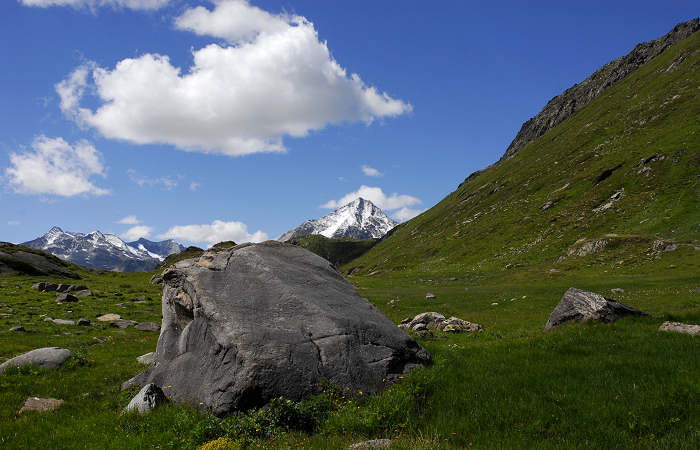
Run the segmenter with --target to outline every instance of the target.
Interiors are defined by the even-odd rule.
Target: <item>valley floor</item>
[[[349,277],[359,291],[395,321],[429,310],[481,324],[486,331],[466,334],[435,333],[434,337],[417,340],[433,354],[434,365],[409,375],[373,399],[354,393],[330,392],[307,402],[269,411],[257,411],[218,422],[190,408],[166,406],[143,418],[119,414],[135,392],[120,392],[120,384],[143,369],[134,358],[155,349],[158,334],[96,325],[95,316],[112,312],[137,321],[160,320],[160,287],[148,284],[151,273],[121,274],[89,272],[82,281],[96,294],[69,306],[56,304],[52,295],[31,289],[38,277],[0,276],[0,361],[31,349],[46,346],[68,347],[75,355],[56,372],[27,368],[0,374],[0,447],[14,448],[194,448],[224,435],[238,447],[297,448],[340,448],[365,439],[390,438],[397,448],[700,448],[700,337],[657,331],[664,319],[700,324],[700,279],[693,264],[671,267],[665,260],[644,269],[615,269],[605,266],[557,272],[533,268],[497,274],[432,273],[394,273]],[[613,324],[570,325],[544,334],[541,328],[566,289],[573,286],[597,292],[652,314],[648,318],[625,318]],[[50,413],[17,413],[27,396],[51,397],[66,400],[60,408]],[[58,325],[44,321],[45,316],[68,319],[89,318],[94,324],[86,327]],[[16,333],[8,329],[21,324],[30,332]],[[612,288],[625,289],[623,294],[611,294]],[[427,292],[437,298],[425,299]]]

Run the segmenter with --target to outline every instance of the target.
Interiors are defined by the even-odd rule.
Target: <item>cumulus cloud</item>
[[[167,4],[171,0],[20,0],[20,3],[26,6],[40,7],[44,8],[54,6],[69,6],[77,8],[87,8],[94,10],[100,7],[127,8],[137,10],[153,10],[158,9]]]
[[[214,43],[193,51],[193,65],[184,69],[172,65],[168,56],[150,53],[121,60],[112,68],[104,68],[92,63],[79,67],[56,87],[63,112],[78,123],[95,128],[106,137],[139,144],[168,143],[182,150],[237,156],[262,152],[285,152],[283,137],[301,137],[332,124],[357,121],[371,124],[375,119],[396,116],[412,111],[411,105],[369,86],[355,73],[348,74],[332,56],[325,42],[320,42],[314,24],[301,16],[269,13],[240,0],[218,0],[211,11],[201,6],[188,9],[175,21],[176,27],[202,35],[225,39],[227,43]],[[95,92],[98,106],[95,110],[81,106],[81,99],[87,92]]]
[[[205,243],[208,247],[222,241],[231,240],[237,243],[250,242],[260,242],[268,240],[268,235],[260,230],[250,234],[247,229],[247,225],[238,221],[227,222],[219,220],[215,220],[210,224],[201,224],[178,226],[174,226],[164,233],[157,236],[161,239],[179,239],[197,243]]]
[[[400,222],[403,222],[409,220],[425,211],[425,209],[415,209],[404,207],[400,209],[391,213],[392,218]]]
[[[140,224],[140,221],[133,215],[129,215],[119,220],[117,223],[120,224],[135,225]]]
[[[384,175],[378,170],[374,168],[368,166],[364,164],[361,168],[364,174],[368,176],[376,177],[380,177]]]
[[[195,181],[191,182],[189,188],[191,191],[195,191],[200,187],[200,183],[198,182],[193,182]]]
[[[5,171],[9,184],[16,192],[26,194],[48,194],[69,197],[82,194],[102,195],[109,194],[108,190],[99,187],[90,182],[90,177],[96,175],[105,177],[105,169],[102,163],[102,157],[92,144],[85,140],[81,140],[71,146],[62,138],[51,138],[41,135],[32,142],[32,149],[19,153],[10,153],[11,166]]]
[[[341,207],[359,198],[363,198],[370,201],[383,210],[390,211],[422,203],[420,199],[409,195],[393,193],[388,197],[381,188],[363,185],[357,190],[347,194],[338,200],[331,200],[322,205],[321,208],[334,209]]]
[[[120,235],[121,238],[126,241],[134,241],[139,239],[149,237],[153,229],[153,228],[148,226],[142,225],[138,225],[128,229],[126,232]]]

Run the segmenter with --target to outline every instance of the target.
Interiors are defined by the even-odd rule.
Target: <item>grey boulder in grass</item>
[[[370,393],[379,392],[390,381],[430,362],[429,354],[370,303],[358,295],[354,287],[341,276],[328,261],[300,247],[273,241],[257,244],[244,244],[222,251],[209,251],[197,258],[180,261],[163,273],[163,321],[154,364],[125,384],[167,386],[173,401],[204,406],[219,416],[234,410],[264,405],[277,396],[297,400],[319,391],[322,380],[327,380],[339,387]]]
[[[551,314],[544,328],[544,331],[569,323],[580,323],[595,320],[606,323],[613,322],[625,316],[649,316],[646,313],[616,301],[595,293],[582,290],[572,287],[567,290],[558,304]]]
[[[167,401],[166,397],[162,389],[156,385],[151,383],[143,387],[138,394],[135,395],[126,407],[123,412],[136,412],[142,415],[150,413],[154,409]]]
[[[72,354],[69,350],[57,347],[47,347],[33,350],[10,359],[0,365],[0,374],[11,367],[19,367],[27,365],[35,365],[41,368],[51,369],[55,369],[61,366]]]

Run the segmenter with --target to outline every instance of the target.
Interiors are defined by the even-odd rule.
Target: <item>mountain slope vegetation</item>
[[[622,257],[622,264],[641,264],[654,258],[652,247],[657,240],[679,242],[678,251],[694,256],[700,224],[698,175],[700,163],[700,33],[695,33],[629,75],[579,111],[507,160],[503,160],[477,176],[469,178],[433,208],[397,228],[370,251],[347,266],[362,268],[358,273],[415,270],[423,272],[497,272],[516,267],[557,267],[557,261],[566,268],[574,259],[571,248],[591,240],[608,239],[616,241],[610,258]]]

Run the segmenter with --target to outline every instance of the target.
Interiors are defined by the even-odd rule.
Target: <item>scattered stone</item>
[[[659,331],[675,332],[687,334],[694,336],[700,336],[700,325],[687,324],[676,322],[665,321],[660,327]]]
[[[262,406],[277,396],[295,400],[318,392],[321,380],[326,379],[333,384],[370,394],[383,390],[393,380],[429,363],[430,356],[415,340],[400,330],[372,304],[358,295],[357,291],[328,261],[301,247],[274,241],[257,244],[242,244],[222,251],[206,252],[199,257],[178,262],[163,273],[163,322],[154,363],[132,381],[142,386],[155,381],[161,385],[172,385],[173,400],[178,403],[200,402],[215,415],[222,415],[235,410]]]
[[[624,188],[622,188],[617,191],[613,193],[607,202],[593,209],[593,212],[603,212],[611,208],[614,204],[616,202],[621,199],[624,195]]]
[[[47,292],[54,291],[58,288],[58,284],[51,283],[47,282],[40,282],[33,285],[32,284],[32,288],[38,290],[42,292]]]
[[[600,252],[612,241],[610,239],[606,239],[598,239],[587,241],[580,242],[581,240],[577,241],[574,245],[567,250],[567,256],[579,256],[581,257]]]
[[[553,269],[549,269],[549,273],[556,273],[561,272],[558,269],[552,268]]]
[[[59,325],[75,325],[75,322],[72,320],[57,319],[53,319],[52,322]]]
[[[110,322],[110,326],[117,328],[124,329],[137,324],[137,322],[132,320],[119,319]]]
[[[497,302],[493,302],[492,301],[491,306],[497,306],[500,304]]]
[[[375,439],[361,442],[353,444],[347,447],[348,450],[353,450],[376,449],[383,449],[390,448],[394,445],[391,439]]]
[[[658,253],[674,251],[678,249],[678,243],[671,241],[657,240],[652,243],[652,251]]]
[[[121,316],[117,314],[109,313],[110,314],[105,314],[98,317],[97,318],[98,321],[103,322],[110,322],[112,321],[121,319]]]
[[[51,398],[28,397],[25,402],[21,409],[19,410],[18,414],[22,414],[22,413],[27,411],[46,412],[54,410],[64,403],[64,400]]]
[[[42,320],[45,322],[53,322],[53,319],[51,317],[47,317]]]
[[[571,288],[566,291],[561,300],[551,314],[544,328],[544,331],[569,323],[574,322],[582,323],[592,320],[597,320],[604,323],[610,323],[628,315],[639,316],[645,316],[649,315],[641,311],[595,293],[582,290],[575,288]]]
[[[437,325],[437,329],[442,331],[455,333],[462,332],[466,332],[483,331],[483,327],[481,325],[463,320],[453,316],[445,320]]]
[[[164,402],[166,402],[166,396],[160,387],[153,383],[149,383],[141,389],[139,393],[134,396],[123,412],[136,412],[143,415],[147,414]]]
[[[695,288],[689,290],[691,291],[689,292],[694,293],[700,293],[700,287]]]
[[[414,331],[418,331],[427,330],[427,328],[426,324],[422,323],[418,323],[414,325],[410,328]]]
[[[451,277],[446,280],[448,281],[457,281],[458,278],[454,277]]]
[[[72,355],[69,350],[57,347],[47,347],[36,349],[31,351],[17,356],[1,364],[0,365],[0,374],[10,367],[19,367],[27,365],[35,365],[41,368],[52,369],[58,368],[67,359]]]
[[[79,318],[77,322],[77,325],[82,326],[89,326],[91,323],[89,319],[85,318]]]
[[[140,331],[159,331],[161,327],[157,323],[151,322],[143,322],[135,325],[135,328]]]
[[[438,298],[435,295],[431,293],[427,293],[425,296],[426,300],[430,300]]]
[[[625,290],[621,288],[612,288],[611,291],[612,293],[619,294],[625,293]]]
[[[545,203],[541,205],[540,209],[543,211],[548,209],[555,205],[556,202],[552,201],[546,201]]]
[[[161,274],[155,274],[149,279],[150,284],[160,284],[163,282],[163,278]]]
[[[10,327],[10,331],[15,332],[22,332],[26,331],[24,327],[20,325],[19,326],[15,326],[11,328]]]
[[[75,291],[74,295],[77,297],[86,297],[94,295],[90,289],[82,289],[84,290]]]
[[[76,302],[80,300],[75,296],[71,294],[64,293],[59,295],[55,298],[57,303]]]
[[[155,358],[155,352],[150,352],[148,353],[140,356],[136,358],[137,362],[144,365],[150,365],[154,362]]]

